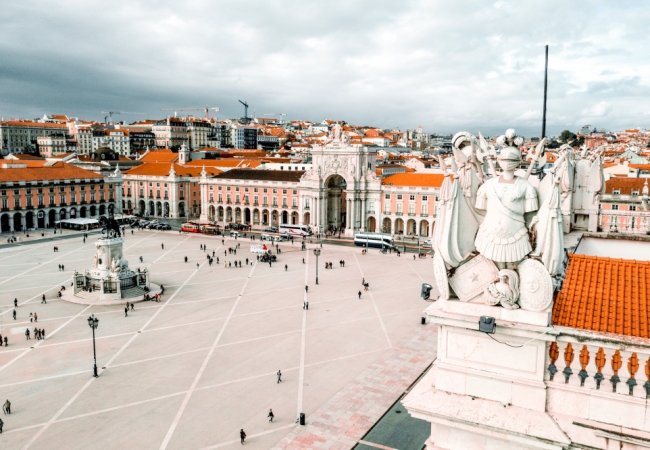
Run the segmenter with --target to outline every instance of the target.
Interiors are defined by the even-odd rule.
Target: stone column
[[[360,230],[363,232],[367,231],[366,230],[366,201],[365,196],[363,197],[361,201],[360,224]]]
[[[356,213],[355,208],[356,204],[356,200],[353,196],[350,200],[350,229],[353,235],[354,233],[356,217]]]

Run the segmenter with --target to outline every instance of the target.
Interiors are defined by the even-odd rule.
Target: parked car
[[[432,247],[432,239],[427,239],[429,240],[424,241],[423,246],[426,247]]]
[[[263,241],[267,240],[269,241],[273,240],[273,237],[267,234],[261,234],[260,236],[260,240]]]
[[[170,230],[172,229],[170,225],[166,223],[163,223],[159,225],[159,228],[164,231]]]
[[[230,237],[233,237],[238,238],[240,235],[240,233],[236,231],[231,231],[230,233]]]
[[[264,232],[268,232],[277,233],[279,231],[278,227],[272,226],[270,227],[268,227],[263,230]]]

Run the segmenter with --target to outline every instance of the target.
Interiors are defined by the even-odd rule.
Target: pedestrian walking
[[[165,250],[164,249],[164,243],[161,243],[161,249]]]
[[[45,333],[44,329],[42,329],[40,330],[41,338],[41,339],[45,339]]]
[[[142,264],[143,261],[143,257],[141,256],[140,255],[139,259]]]
[[[200,266],[198,262],[197,265],[197,270],[198,270]]]
[[[128,317],[128,306],[126,306],[124,312],[125,310],[125,317]]]
[[[1,435],[4,423],[1,418],[0,421],[0,433]]]
[[[43,294],[42,297],[42,302],[40,303],[44,304],[42,303],[47,303],[46,301],[45,294]]]
[[[130,305],[130,310],[133,311],[134,311],[134,304],[132,301]]]
[[[186,255],[184,258],[184,262],[187,263],[188,261],[188,259]]]
[[[246,434],[242,428],[240,431],[240,436],[241,444],[243,445],[245,441],[246,437]]]
[[[305,302],[305,309],[308,310],[309,306],[309,302],[307,302],[309,301]]]
[[[63,272],[65,270],[64,267],[63,263],[61,266]]]
[[[33,322],[33,313],[30,312],[29,316],[30,320],[30,322]]]
[[[276,373],[277,377],[277,383],[280,383],[282,381],[281,378],[282,375],[281,370],[278,370],[277,375]]]
[[[34,336],[36,340],[40,340],[40,330],[36,328],[35,328],[33,332]]]
[[[288,269],[288,266],[289,265],[285,264],[285,273]]]
[[[58,270],[61,271],[61,264],[58,264]]]
[[[269,422],[273,422],[274,415],[272,411],[272,409],[270,409],[268,414]]]
[[[3,406],[3,412],[6,414],[11,414],[11,402],[7,399]]]
[[[16,320],[16,311],[14,308],[13,313],[13,319]]]
[[[18,302],[16,297],[14,300],[14,307],[18,307]]]
[[[308,285],[306,285],[305,288],[306,294],[308,291]]]
[[[360,299],[362,294],[361,290],[359,290],[358,293],[358,298]]]
[[[306,259],[302,258],[302,263],[305,264],[305,260]]]
[[[30,332],[28,328],[27,328],[25,332],[26,338],[26,340],[30,340]]]
[[[6,348],[8,345],[8,339],[6,335],[4,338],[4,344]]]
[[[362,278],[362,285],[365,285],[365,278]]]
[[[34,320],[35,324],[37,321],[37,317],[38,319],[37,314],[38,313],[34,313]]]

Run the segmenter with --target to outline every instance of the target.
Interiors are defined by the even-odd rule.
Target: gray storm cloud
[[[270,112],[286,113],[289,119],[321,120],[326,117],[385,128],[423,126],[427,132],[451,133],[460,129],[498,134],[511,125],[526,135],[540,134],[543,81],[543,46],[550,44],[548,124],[551,135],[587,124],[614,130],[634,126],[648,127],[649,61],[645,25],[650,18],[650,8],[642,2],[570,2],[553,0],[528,2],[359,1],[321,2],[277,1],[222,2],[202,1],[168,2],[114,2],[60,1],[46,6],[41,2],[3,2],[0,17],[0,116],[29,118],[55,113],[102,121],[102,110],[143,111],[149,119],[164,116],[160,109],[206,105],[221,107],[220,117],[237,117],[244,113],[237,100],[246,99],[259,117]],[[123,116],[123,120],[132,121],[146,116]]]

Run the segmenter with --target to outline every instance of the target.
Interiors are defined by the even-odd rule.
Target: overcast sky
[[[238,99],[249,101],[251,114],[286,113],[289,119],[321,120],[327,118],[363,125],[405,129],[422,125],[427,132],[451,133],[461,130],[501,134],[509,126],[528,136],[541,135],[545,43],[549,45],[548,131],[553,135],[568,127],[574,131],[584,124],[616,130],[628,127],[650,127],[650,81],[649,3],[642,1],[526,1],[506,2],[452,1],[189,1],[76,1],[36,2],[0,2],[0,116],[30,118],[56,113],[92,120],[103,120],[102,111],[142,112],[146,114],[120,116],[125,121],[164,117],[163,108],[220,106],[219,119],[244,115]]]

